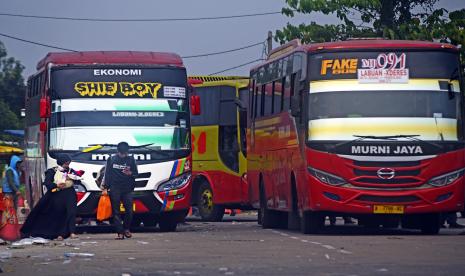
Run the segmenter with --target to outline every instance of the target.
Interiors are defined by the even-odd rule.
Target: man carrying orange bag
[[[97,220],[100,221],[109,220],[107,219],[111,218],[112,212],[111,202],[109,196],[106,192],[103,192],[99,200],[97,211]]]

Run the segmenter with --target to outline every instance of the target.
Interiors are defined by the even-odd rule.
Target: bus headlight
[[[465,168],[461,168],[463,169],[458,170],[445,174],[435,177],[429,180],[428,184],[429,184],[436,187],[440,187],[448,185],[452,183],[462,176],[464,175],[465,169]]]
[[[191,174],[192,173],[188,172],[181,175],[167,181],[159,185],[158,189],[156,190],[160,192],[167,191],[175,189],[179,189],[185,186],[189,181],[191,177]]]
[[[314,176],[322,182],[333,186],[340,186],[348,183],[342,178],[326,172],[310,167],[308,167],[308,171]]]

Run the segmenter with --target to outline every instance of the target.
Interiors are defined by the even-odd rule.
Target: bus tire
[[[300,228],[300,220],[298,206],[298,200],[297,191],[294,178],[292,175],[291,180],[291,209],[288,215],[287,225],[287,229],[292,230],[299,230]]]
[[[420,227],[421,233],[425,235],[437,235],[439,232],[441,227],[440,220],[440,214],[431,213],[433,214],[428,214],[422,215],[422,217]]]
[[[175,232],[177,227],[178,221],[179,220],[178,215],[176,212],[170,212],[166,213],[163,213],[160,218],[159,225],[160,230],[163,232]]]
[[[263,189],[263,185],[260,189],[261,190],[260,195],[260,207],[259,212],[260,218],[259,220],[261,223],[262,228],[265,229],[277,228],[279,224],[278,220],[279,218],[277,211],[269,210],[267,206],[264,188]]]
[[[223,206],[219,205],[213,203],[213,192],[209,184],[203,181],[199,187],[199,189],[196,195],[197,196],[196,200],[196,204],[199,211],[199,214],[203,221],[207,221],[216,222],[222,221],[224,214],[225,209]]]
[[[320,232],[324,226],[325,218],[321,213],[312,211],[305,211],[302,213],[300,227],[301,225],[301,232],[304,234],[316,234]]]

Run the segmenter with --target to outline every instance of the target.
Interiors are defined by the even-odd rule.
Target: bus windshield
[[[453,69],[458,67],[458,61],[455,54],[444,52],[423,53],[422,59],[418,52],[410,53],[357,53],[340,53],[337,57],[333,54],[312,59],[313,66],[319,65],[319,75],[310,80],[310,93],[308,99],[308,139],[312,141],[321,140],[352,140],[357,136],[418,135],[418,139],[434,141],[455,141],[462,140],[461,129],[462,118],[461,103],[462,96],[460,90],[457,71]],[[335,69],[334,63],[339,64]]]
[[[103,73],[118,72],[117,70],[99,69],[64,69],[53,72],[52,77],[52,115],[49,123],[50,129],[49,150],[82,150],[93,144],[115,144],[122,141],[126,141],[132,146],[137,146],[151,144],[147,148],[157,150],[175,150],[188,149],[190,144],[189,120],[188,106],[185,89],[185,72],[179,70],[144,68],[125,71],[134,74],[127,76],[99,76]]]

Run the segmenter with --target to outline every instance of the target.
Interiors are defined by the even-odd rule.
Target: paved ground
[[[113,241],[114,235],[104,228],[82,229],[93,233],[82,233],[79,240],[53,243],[47,246],[29,246],[23,249],[7,249],[5,245],[0,247],[0,257],[10,251],[13,257],[1,260],[0,267],[12,275],[208,275],[400,275],[465,275],[465,235],[457,235],[463,231],[444,229],[439,236],[423,236],[414,231],[388,230],[367,232],[356,226],[341,226],[330,228],[322,235],[303,235],[297,232],[284,230],[262,230],[251,217],[242,215],[220,223],[205,223],[197,221],[190,221],[174,233],[162,233],[154,229],[146,229],[135,234],[133,239],[121,241]],[[66,252],[94,253],[95,257],[85,258],[80,257],[64,258]]]

